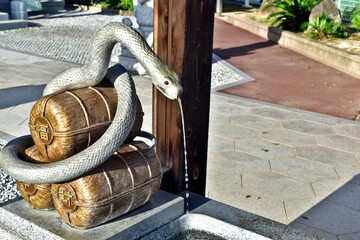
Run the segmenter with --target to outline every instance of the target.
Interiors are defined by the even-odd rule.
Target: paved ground
[[[242,209],[288,224],[309,230],[331,237],[336,234],[347,234],[360,231],[360,227],[355,223],[360,220],[360,206],[357,200],[360,191],[360,180],[356,177],[360,170],[360,153],[356,151],[359,143],[359,124],[350,121],[264,103],[242,98],[212,93],[211,110],[207,196]],[[41,91],[48,78],[60,71],[73,65],[71,64],[0,49],[0,68],[8,71],[2,71],[0,97],[1,102],[0,113],[0,138],[5,140],[28,133],[27,125],[30,108],[36,99],[40,98]],[[151,83],[145,78],[136,78],[137,87],[146,115],[144,129],[150,130],[151,114]],[[12,70],[17,70],[21,67],[25,67],[21,74],[12,74]],[[46,70],[56,65],[56,70],[51,73]]]
[[[337,239],[335,235],[342,235],[342,239],[359,239],[360,205],[358,201],[360,186],[359,176],[360,167],[358,147],[360,143],[359,124],[318,114],[277,106],[242,98],[223,96],[212,94],[211,111],[207,188],[207,195],[212,198],[248,211],[325,236],[329,239]],[[358,234],[351,238],[347,234],[354,233]]]
[[[348,119],[353,119],[360,110],[360,78],[353,77],[295,52],[282,47],[268,40],[241,29],[219,19],[215,20],[214,53],[248,74],[255,79],[253,81],[226,89],[221,92],[234,95],[281,105],[296,108],[317,112]]]
[[[360,151],[358,147],[360,143],[360,128],[359,123],[347,120],[248,99],[213,93],[211,103],[207,196],[237,207],[274,220],[310,231],[330,239],[360,239],[360,205],[358,200],[360,193]],[[40,97],[43,86],[51,76],[73,65],[72,64],[0,49],[0,139],[7,141],[16,136],[28,134],[27,119],[32,103]],[[150,130],[151,94],[151,83],[143,78],[136,78],[137,87],[145,112],[146,119],[144,129]]]

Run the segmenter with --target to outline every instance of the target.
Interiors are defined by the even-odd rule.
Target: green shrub
[[[132,0],[108,0],[101,2],[101,4],[102,8],[114,9],[118,9],[132,11],[134,7],[133,8],[133,4]]]
[[[323,40],[329,38],[344,38],[349,37],[349,34],[346,27],[340,22],[336,22],[324,14],[315,17],[313,23],[307,23],[303,24],[302,28],[309,26],[309,28],[305,31],[305,35],[310,38]]]
[[[360,3],[356,5],[355,11],[352,15],[351,18],[352,16],[352,23],[355,25],[356,29],[360,30]]]
[[[131,0],[121,0],[121,1],[118,6],[119,6],[120,9],[125,10],[132,11],[134,7],[133,6],[133,1]]]
[[[271,24],[277,27],[288,30],[296,31],[300,31],[303,23],[308,21],[311,10],[322,0],[266,0],[271,3],[265,7],[264,10],[271,8],[275,8],[279,11],[272,13],[267,17],[272,20]]]

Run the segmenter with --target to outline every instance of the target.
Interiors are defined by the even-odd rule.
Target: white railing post
[[[341,4],[341,0],[337,0],[337,5],[340,10]]]
[[[245,0],[245,2],[244,6],[247,7],[252,7],[250,4],[250,0]]]
[[[216,13],[217,15],[221,15],[222,11],[223,0],[217,0],[216,5]]]

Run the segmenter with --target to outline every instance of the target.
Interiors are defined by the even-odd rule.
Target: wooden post
[[[186,135],[188,158],[189,190],[202,195],[205,194],[207,152],[209,115],[210,93],[214,13],[214,0],[154,0],[154,48],[156,53],[180,75],[184,91],[181,97],[184,108]],[[155,89],[153,97],[153,132],[158,139],[157,152],[163,165],[170,168],[172,173],[170,191],[176,193],[185,190],[184,171],[184,154],[180,113],[177,101],[168,100],[159,92]]]

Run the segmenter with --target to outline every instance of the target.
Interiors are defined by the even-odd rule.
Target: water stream
[[[182,125],[183,140],[184,150],[184,159],[185,177],[185,190],[186,194],[185,199],[185,212],[188,213],[189,211],[189,199],[190,195],[188,189],[189,191],[189,185],[188,187],[189,182],[188,171],[188,164],[186,142],[185,125],[183,107],[181,101],[182,100],[178,97],[177,99],[178,101],[181,115]]]

